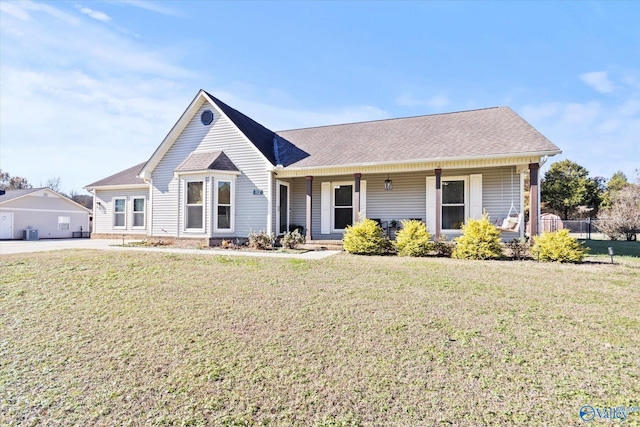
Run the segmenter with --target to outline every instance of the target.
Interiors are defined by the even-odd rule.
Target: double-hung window
[[[200,230],[203,229],[204,205],[204,181],[191,181],[186,183],[186,229],[196,229]]]
[[[138,228],[145,228],[145,197],[137,197],[133,199],[133,227]]]
[[[113,201],[113,207],[114,205],[113,212],[114,215],[113,220],[113,224],[114,228],[125,228],[125,221],[126,209],[125,211],[126,203],[126,198],[115,198]]]
[[[442,229],[449,230],[459,230],[464,223],[467,213],[466,199],[467,189],[467,179],[442,179]]]
[[[216,231],[232,231],[233,227],[233,180],[218,178],[215,181],[215,210],[214,227]]]

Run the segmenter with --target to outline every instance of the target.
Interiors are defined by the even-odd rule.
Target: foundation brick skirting
[[[237,243],[241,245],[248,241],[247,237],[239,238],[234,237],[218,238],[204,238],[200,237],[196,238],[191,238],[181,237],[177,238],[172,236],[151,236],[139,234],[115,233],[91,233],[91,239],[107,239],[131,241],[136,241],[159,242],[163,244],[180,247],[207,246],[212,247],[221,246],[223,240],[231,241],[235,244]]]

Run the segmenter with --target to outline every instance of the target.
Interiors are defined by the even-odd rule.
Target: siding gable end
[[[200,90],[176,123],[141,170],[139,176],[144,179],[150,179],[153,172],[158,165],[171,148],[180,138],[182,134],[200,112],[204,104],[208,104],[207,107],[215,110],[219,116],[226,118],[240,135],[245,142],[261,157],[266,166],[274,165],[251,141],[239,128],[236,124],[214,100],[215,99],[204,91]],[[229,109],[231,108],[223,104]]]

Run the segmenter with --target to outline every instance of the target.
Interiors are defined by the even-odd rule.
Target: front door
[[[14,239],[13,232],[13,212],[0,212],[0,239]]]
[[[289,206],[290,202],[289,197],[289,184],[287,183],[278,181],[277,204],[278,228],[277,226],[278,234],[286,234],[289,230]]]

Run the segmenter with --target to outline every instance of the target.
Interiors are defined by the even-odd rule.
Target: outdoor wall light
[[[385,181],[384,186],[385,190],[391,190],[393,189],[392,180],[389,179],[389,174],[388,177]]]

